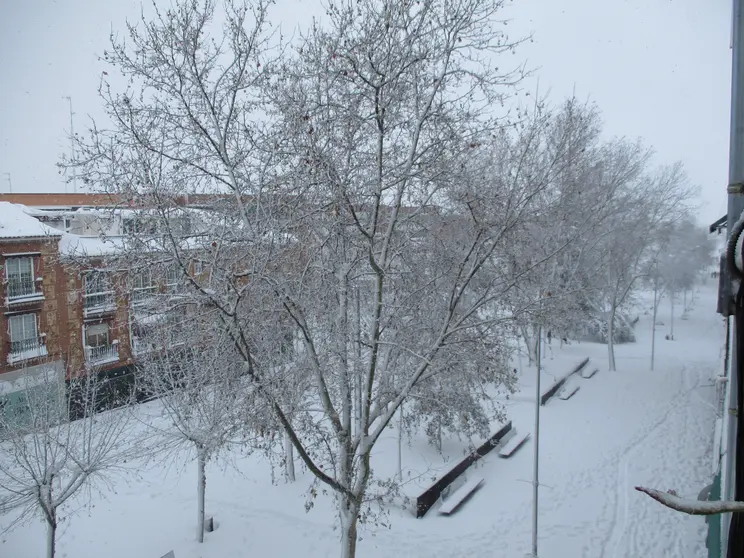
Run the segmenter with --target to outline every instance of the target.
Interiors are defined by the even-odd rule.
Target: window
[[[91,271],[86,274],[85,281],[85,291],[86,295],[109,292],[111,291],[109,279],[106,273],[99,271]]]
[[[103,324],[98,324],[86,326],[85,331],[85,344],[89,347],[101,347],[109,345],[109,328],[107,323],[101,323]]]
[[[186,216],[181,216],[178,221],[180,225],[180,233],[184,235],[190,234],[192,229],[190,217]]]
[[[210,285],[213,288],[226,289],[228,286],[228,280],[229,276],[227,272],[222,268],[212,266],[210,269]]]
[[[10,350],[7,356],[7,360],[9,364],[13,364],[25,360],[46,356],[47,352],[43,334],[40,335],[38,331],[38,315],[31,313],[27,314],[20,314],[8,316],[8,331],[10,339]]]
[[[150,297],[156,290],[156,286],[153,281],[151,270],[146,268],[132,275],[132,299],[135,303],[144,301]]]
[[[22,314],[8,317],[8,327],[10,335],[10,353],[18,353],[34,348],[39,345],[39,333],[36,318],[36,314]]]
[[[46,356],[46,347],[43,334],[39,336],[39,322],[37,314],[18,314],[8,317],[8,333],[10,336],[10,350],[8,353],[8,364],[13,364],[25,360]]]
[[[138,232],[137,227],[138,221],[133,218],[123,220],[123,231],[125,235],[130,234],[134,234]]]
[[[100,271],[90,271],[85,276],[84,287],[85,291],[84,300],[84,306],[88,314],[90,313],[101,312],[114,309],[114,300],[113,293],[108,274]]]
[[[153,286],[151,270],[147,268],[133,275],[133,289],[140,289],[149,288]]]
[[[200,260],[194,260],[193,263],[193,271],[194,275],[200,275],[204,273],[204,264],[205,263]]]
[[[92,364],[101,364],[119,361],[118,350],[118,344],[117,340],[110,340],[109,335],[109,327],[107,323],[100,323],[85,326],[85,348],[87,361]]]
[[[5,264],[8,287],[8,299],[23,297],[35,294],[34,267],[33,257],[14,257],[7,259]]]
[[[180,268],[176,263],[167,267],[166,270],[165,281],[167,290],[170,292],[178,292],[181,290],[181,286],[182,272]]]
[[[156,234],[157,230],[156,222],[153,219],[144,217],[131,217],[133,218],[128,218],[123,221],[123,230],[124,234],[132,235],[139,234]]]

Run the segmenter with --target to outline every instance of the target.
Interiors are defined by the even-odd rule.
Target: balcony
[[[85,318],[92,316],[98,315],[116,310],[116,303],[114,291],[104,291],[106,292],[101,292],[86,294],[84,296],[84,308],[83,313]]]
[[[48,355],[45,343],[45,336],[43,336],[17,341],[11,341],[10,348],[10,352],[7,358],[8,364],[13,364],[27,360],[42,357]]]
[[[92,365],[99,365],[119,361],[118,343],[115,339],[111,344],[96,346],[86,346],[85,349],[87,362]]]
[[[132,303],[138,305],[146,302],[152,299],[157,293],[157,286],[152,285],[154,286],[135,288],[132,290],[131,299]]]
[[[25,303],[44,300],[44,293],[36,287],[36,282],[30,278],[10,278],[7,283],[7,293],[6,304],[8,305]]]
[[[140,356],[144,354],[148,353],[158,348],[156,344],[144,338],[132,337],[132,351],[135,356]]]
[[[185,293],[185,285],[180,282],[175,282],[166,284],[165,289],[167,294],[176,294],[176,295]]]

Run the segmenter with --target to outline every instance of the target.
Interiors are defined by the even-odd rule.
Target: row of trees
[[[185,288],[178,303],[190,309],[190,339],[205,338],[196,351],[184,351],[166,339],[152,358],[143,360],[143,377],[166,379],[174,394],[164,400],[181,442],[193,448],[199,463],[199,537],[203,534],[204,464],[227,444],[251,445],[242,432],[282,431],[288,467],[295,451],[306,468],[337,497],[343,558],[355,556],[358,524],[374,480],[371,452],[394,417],[424,426],[434,439],[444,431],[469,434],[488,432],[489,421],[504,412],[491,398],[495,390],[513,390],[516,380],[511,361],[515,338],[521,338],[534,360],[538,325],[564,335],[580,333],[590,319],[600,324],[608,343],[609,369],[615,370],[614,344],[618,322],[644,280],[674,260],[670,245],[691,194],[680,165],[653,169],[650,150],[638,142],[601,139],[601,121],[595,108],[572,99],[554,108],[539,100],[525,109],[500,110],[518,91],[522,68],[503,69],[518,42],[504,35],[499,0],[354,1],[328,5],[324,19],[288,46],[272,36],[266,2],[226,2],[222,12],[211,2],[183,2],[129,27],[127,41],[113,39],[108,76],[123,75],[128,85],[118,89],[104,79],[100,92],[112,124],[78,138],[79,174],[92,187],[123,196],[158,220],[158,235],[129,232],[119,268],[140,269],[177,265]],[[180,207],[183,194],[215,193],[215,204],[198,212]],[[250,409],[265,410],[259,425]]]

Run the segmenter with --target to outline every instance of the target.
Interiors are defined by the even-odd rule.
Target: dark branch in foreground
[[[670,492],[664,492],[654,489],[636,486],[635,489],[646,494],[663,505],[674,510],[691,515],[713,515],[732,512],[744,512],[744,502],[740,501],[701,501],[682,498]]]

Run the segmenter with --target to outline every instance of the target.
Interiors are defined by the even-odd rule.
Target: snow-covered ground
[[[692,498],[711,481],[711,458],[715,415],[713,378],[721,368],[725,329],[722,317],[715,314],[715,284],[701,287],[689,319],[675,322],[675,341],[666,341],[670,311],[666,300],[658,318],[668,325],[657,327],[656,371],[649,371],[651,317],[642,313],[636,331],[638,343],[617,347],[617,372],[607,372],[606,346],[582,343],[559,348],[554,341],[546,360],[545,384],[588,355],[600,372],[590,379],[574,378],[581,388],[570,400],[552,399],[541,411],[540,558],[703,557],[705,553],[705,521],[667,510],[632,488],[638,484],[676,491]],[[311,476],[298,470],[298,482],[286,484],[277,469],[274,485],[270,468],[261,456],[236,457],[237,469],[212,465],[207,476],[207,509],[219,525],[202,546],[193,541],[196,518],[196,474],[193,462],[178,466],[142,465],[132,479],[117,481],[116,491],[96,500],[60,528],[58,556],[69,558],[157,558],[174,549],[176,558],[303,557],[338,556],[332,499],[321,492],[309,513],[304,509]],[[486,484],[453,516],[439,516],[434,507],[424,519],[415,519],[409,512],[392,507],[379,525],[362,525],[358,555],[363,558],[412,557],[521,557],[529,551],[531,538],[533,436],[510,459],[501,459],[494,450],[469,474],[483,476]],[[422,439],[414,438],[404,451],[404,493],[413,495],[462,457],[465,442],[445,441],[445,459]],[[42,557],[45,549],[44,525],[40,522],[17,528],[2,538],[0,556],[12,558]],[[520,392],[506,402],[510,419],[518,431],[533,431],[535,371],[524,367]],[[397,461],[397,433],[393,430],[379,443],[373,465],[378,473],[393,474]],[[10,519],[0,517],[0,529]]]

